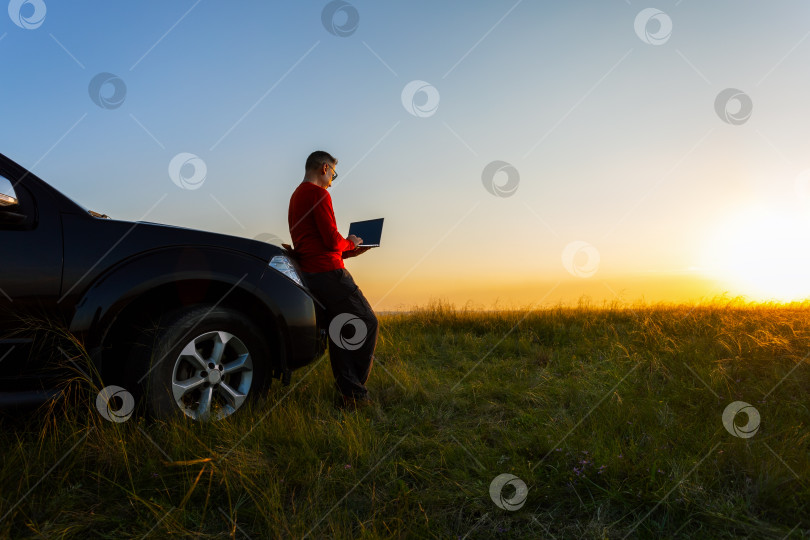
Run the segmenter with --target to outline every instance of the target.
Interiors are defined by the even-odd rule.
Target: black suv
[[[159,418],[182,413],[196,420],[221,418],[237,411],[246,400],[262,392],[274,377],[289,385],[290,373],[321,355],[326,347],[325,331],[319,327],[321,311],[301,280],[297,264],[285,249],[265,242],[156,223],[120,221],[82,207],[27,170],[0,154],[0,405],[34,403],[54,396],[74,366],[100,380],[97,384],[122,386]],[[70,351],[48,338],[59,332],[77,346]],[[82,353],[75,357],[75,350],[84,351],[85,369],[80,369]]]

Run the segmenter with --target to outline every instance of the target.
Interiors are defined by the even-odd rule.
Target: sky
[[[311,150],[325,150],[338,157],[338,177],[330,189],[339,230],[345,236],[352,221],[385,217],[382,245],[345,263],[375,310],[405,310],[436,301],[480,309],[605,302],[700,301],[723,293],[755,300],[796,300],[810,296],[805,270],[810,263],[810,109],[806,106],[810,88],[810,4],[803,1],[680,0],[651,3],[630,0],[556,1],[269,1],[179,0],[101,1],[11,0],[7,17],[0,11],[1,118],[0,150],[82,205],[117,219],[152,221],[246,237],[290,239],[286,216],[290,195],[303,178],[303,163]]]

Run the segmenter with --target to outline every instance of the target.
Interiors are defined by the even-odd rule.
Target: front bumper
[[[282,369],[295,370],[308,364],[321,355],[325,349],[323,336],[318,326],[319,320],[316,302],[309,292],[275,269],[267,267],[261,276],[255,293],[273,312],[279,332],[284,357]]]

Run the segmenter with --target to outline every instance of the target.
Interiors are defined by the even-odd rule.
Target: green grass
[[[63,538],[302,538],[491,538],[810,538],[810,398],[810,305],[760,305],[715,301],[706,305],[609,305],[502,312],[472,312],[437,302],[408,314],[380,316],[380,333],[369,387],[377,404],[356,412],[336,411],[328,355],[295,373],[289,388],[275,382],[266,395],[233,417],[211,424],[150,422],[136,416],[121,424],[104,421],[91,404],[96,395],[77,384],[57,408],[3,417],[0,475],[0,536]],[[750,402],[761,413],[761,429],[749,439],[734,437],[722,426],[721,413],[732,400]],[[529,485],[525,505],[517,511],[500,510],[489,497],[490,482],[501,473],[512,473]],[[82,361],[80,345],[69,341],[62,347]]]

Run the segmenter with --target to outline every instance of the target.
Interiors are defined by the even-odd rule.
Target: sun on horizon
[[[703,256],[703,262],[700,272],[727,286],[735,294],[744,295],[756,301],[771,301],[786,302],[801,301],[810,297],[810,217],[790,211],[780,212],[761,206],[753,206],[741,210],[725,218],[714,231],[708,231]]]

